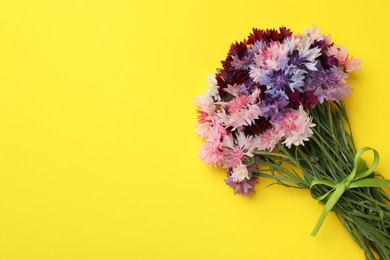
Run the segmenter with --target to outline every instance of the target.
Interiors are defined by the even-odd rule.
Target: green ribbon
[[[367,187],[371,187],[390,188],[390,180],[376,179],[372,176],[370,176],[375,170],[379,163],[379,155],[377,151],[369,147],[364,147],[357,152],[354,158],[354,167],[351,173],[342,181],[338,183],[334,181],[328,180],[312,180],[310,187],[310,192],[314,199],[321,201],[326,201],[325,207],[316,225],[311,234],[312,236],[316,235],[324,221],[327,215],[333,208],[336,204],[345,191],[352,188]],[[373,151],[374,157],[372,165],[367,169],[365,161],[361,157],[362,154],[369,150]],[[332,189],[322,195],[318,195],[313,194],[314,189],[313,188],[320,185],[326,186]]]

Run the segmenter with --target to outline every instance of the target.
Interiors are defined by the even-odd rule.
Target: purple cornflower
[[[260,104],[259,103],[261,116],[267,118],[271,120],[276,120],[282,115],[286,108],[289,103],[287,99],[284,94],[279,93],[273,95],[268,93],[266,93],[263,98],[262,102]]]
[[[329,70],[314,72],[308,82],[310,87],[314,92],[320,103],[323,103],[324,100],[335,101],[340,100],[345,97],[350,95],[350,89],[346,83],[346,79],[348,76],[348,74],[344,72],[339,70],[335,67],[333,67]]]
[[[260,84],[268,86],[267,87],[266,93],[270,93],[270,94],[274,95],[278,93],[284,95],[288,99],[287,94],[286,96],[286,91],[290,91],[294,92],[296,91],[300,91],[304,84],[305,75],[306,71],[297,68],[296,66],[287,64],[288,60],[280,61],[280,70],[276,71],[272,71],[270,75],[264,75],[264,77],[260,78]]]
[[[234,189],[234,193],[237,194],[242,194],[240,195],[249,197],[251,193],[252,193],[256,192],[254,188],[257,183],[258,185],[258,178],[253,176],[251,176],[249,180],[247,179],[242,180],[244,181],[238,182],[234,182],[232,178],[230,177],[224,181],[229,186]]]
[[[338,79],[337,75],[333,72],[329,70],[325,71],[321,71],[314,73],[314,77],[312,79],[311,83],[312,87],[316,88],[327,88],[336,86],[338,83]]]

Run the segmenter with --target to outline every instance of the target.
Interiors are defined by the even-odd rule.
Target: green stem
[[[293,149],[288,149],[281,145],[278,149],[280,153],[271,153],[256,151],[255,154],[260,155],[264,162],[258,162],[267,167],[270,178],[275,180],[279,184],[289,187],[300,188],[309,188],[311,182],[318,179],[334,181],[338,182],[350,174],[354,161],[356,150],[353,139],[350,122],[343,103],[326,103],[319,105],[311,111],[313,121],[317,126],[310,141],[305,142],[305,146],[300,146]],[[361,246],[367,259],[375,259],[375,254],[379,255],[380,259],[390,260],[390,208],[388,204],[390,197],[381,188],[355,188],[344,193],[332,210],[337,216],[355,241]],[[301,176],[291,169],[295,167],[303,171]],[[319,192],[327,193],[326,188],[320,187]],[[257,176],[266,177],[263,170]]]

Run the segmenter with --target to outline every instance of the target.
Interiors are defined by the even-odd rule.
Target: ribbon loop
[[[346,190],[353,188],[365,187],[369,187],[390,188],[390,180],[379,180],[374,178],[374,176],[370,177],[377,167],[379,163],[379,154],[376,150],[369,147],[364,147],[355,154],[354,161],[354,167],[350,174],[343,180],[339,183],[331,180],[312,180],[310,187],[310,193],[314,199],[325,202],[325,207],[311,234],[313,237],[317,234],[327,215],[337,203]],[[370,150],[373,151],[374,156],[372,165],[367,169],[365,161],[361,158],[362,154]],[[316,185],[318,194],[318,186],[325,186],[332,189],[321,195],[315,194],[315,189]]]

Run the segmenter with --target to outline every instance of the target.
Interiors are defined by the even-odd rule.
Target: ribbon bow
[[[321,201],[326,201],[325,208],[317,222],[317,223],[311,234],[312,236],[316,235],[324,221],[327,215],[333,208],[336,204],[345,191],[352,188],[367,187],[373,187],[390,188],[390,180],[376,179],[373,177],[369,177],[370,174],[374,172],[379,163],[379,155],[377,151],[369,147],[364,147],[357,152],[354,158],[354,167],[351,173],[342,181],[338,183],[334,181],[326,180],[312,180],[310,187],[310,192],[314,199]],[[366,170],[365,161],[361,157],[362,154],[369,150],[373,151],[374,157],[372,165]],[[319,185],[323,185],[331,188],[331,190],[322,195],[316,196],[318,195],[313,194],[313,188]]]

